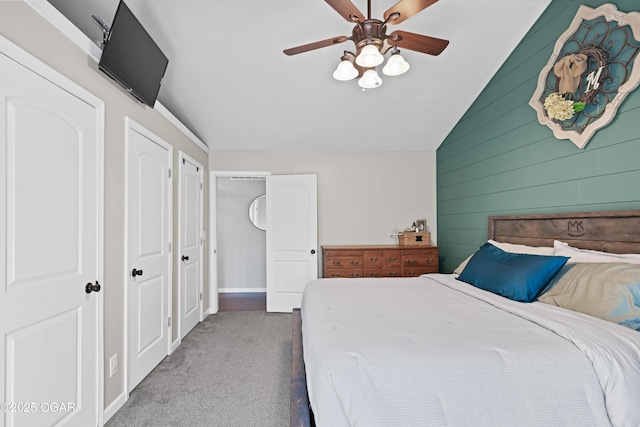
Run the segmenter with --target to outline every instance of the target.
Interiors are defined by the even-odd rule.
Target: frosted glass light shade
[[[379,87],[382,83],[382,80],[374,69],[368,69],[358,81],[359,86],[365,89],[370,89]]]
[[[384,62],[384,57],[379,51],[377,47],[373,44],[370,44],[363,47],[359,55],[357,56],[355,61],[359,66],[367,68],[374,67]]]
[[[351,61],[347,59],[341,61],[336,69],[333,74],[334,79],[341,81],[346,81],[354,79],[358,76],[358,72]]]
[[[410,66],[399,53],[391,55],[382,71],[385,75],[392,76],[397,76],[407,72]]]

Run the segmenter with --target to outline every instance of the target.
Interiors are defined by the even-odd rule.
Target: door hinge
[[[201,291],[199,296],[201,301],[203,300],[203,294]]]
[[[201,181],[200,185],[200,189],[203,190],[203,184]]]
[[[171,317],[169,317],[168,320],[168,327],[171,327],[172,325]]]
[[[168,250],[170,253],[172,249],[172,245],[171,242],[169,242],[168,246]]]
[[[168,170],[168,178],[171,178],[172,172],[170,168]]]

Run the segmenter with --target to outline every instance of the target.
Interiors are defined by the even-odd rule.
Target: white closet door
[[[99,244],[101,199],[100,180],[101,161],[98,112],[95,107],[71,93],[68,86],[60,87],[0,53],[0,243],[0,383],[0,402],[18,405],[0,414],[0,426],[98,426],[101,403],[101,311],[102,299],[99,291],[100,255]]]
[[[170,176],[171,152],[151,139],[153,135],[137,124],[128,130],[128,223],[129,267],[127,272],[129,277],[128,306],[128,358],[129,362],[128,377],[128,387],[130,392],[169,353],[171,330],[169,323],[170,303],[171,226],[170,217],[171,195]]]
[[[267,215],[266,241],[267,247],[267,312],[290,312],[301,305],[302,295],[308,282],[317,278],[318,263],[317,244],[317,175],[275,175],[266,177]]]
[[[202,244],[202,194],[203,170],[202,166],[183,156],[180,168],[180,250],[179,254],[180,278],[180,335],[183,339],[198,322],[202,321],[202,288],[201,284],[202,272],[201,256]]]

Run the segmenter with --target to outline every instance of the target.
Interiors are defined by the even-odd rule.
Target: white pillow
[[[497,242],[489,238],[488,242],[501,249],[504,251],[514,253],[525,254],[546,255],[551,256],[556,255],[554,247],[537,247],[524,245],[520,244],[516,244],[501,242]]]
[[[590,263],[623,262],[635,264],[640,264],[640,254],[617,254],[598,251],[593,250],[579,249],[571,246],[566,243],[554,240],[555,255],[571,257],[570,258],[567,263]]]
[[[547,255],[551,256],[555,254],[555,250],[554,247],[537,247],[518,244],[514,244],[502,242],[498,242],[491,239],[487,242],[493,245],[504,251],[513,253],[524,254]],[[453,272],[455,274],[461,274],[470,259],[474,255],[472,254],[463,261]]]
[[[545,303],[584,313],[623,325],[631,328],[640,331],[640,300],[635,296],[640,294],[640,265],[629,263],[618,263],[614,262],[598,263],[577,263],[565,265],[549,284],[549,291],[540,296],[538,300]]]
[[[473,255],[474,254],[472,254],[465,259],[453,272],[453,274],[461,274],[464,269],[469,261]]]

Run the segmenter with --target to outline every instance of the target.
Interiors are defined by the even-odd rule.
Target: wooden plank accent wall
[[[598,131],[582,151],[570,141],[555,139],[550,129],[537,123],[535,111],[527,104],[536,88],[539,73],[551,56],[556,40],[568,27],[581,4],[596,8],[607,1],[564,1],[554,0],[532,28],[437,150],[437,189],[438,245],[440,249],[440,270],[448,273],[487,240],[487,217],[493,215],[622,210],[640,208],[640,88],[630,94],[620,107],[612,123]],[[616,0],[615,4],[623,13],[640,9],[638,0]]]

